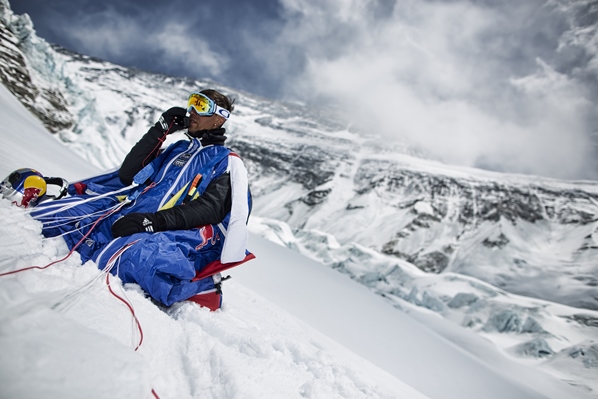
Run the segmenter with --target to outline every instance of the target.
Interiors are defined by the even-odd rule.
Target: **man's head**
[[[234,110],[234,100],[229,99],[228,97],[217,91],[212,89],[207,89],[200,92],[214,102],[219,107],[225,110],[224,112],[217,112],[209,116],[203,116],[198,114],[195,109],[191,108],[188,132],[191,133],[195,133],[200,131],[211,130],[219,128],[228,120],[223,115],[227,116]]]

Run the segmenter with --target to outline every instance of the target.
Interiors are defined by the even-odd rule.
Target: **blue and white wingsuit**
[[[254,257],[247,249],[248,230],[246,225],[251,207],[247,171],[239,156],[223,145],[205,145],[197,138],[175,142],[156,157],[136,174],[132,184],[127,186],[119,179],[118,170],[69,185],[70,196],[61,200],[42,203],[32,213],[33,217],[43,222],[43,234],[48,237],[63,236],[69,248],[76,248],[83,263],[91,259],[102,269],[118,275],[124,283],[137,283],[154,299],[167,306],[205,292],[215,291],[218,281],[212,275],[220,276],[216,271],[245,262]],[[219,223],[177,228],[176,221],[189,206],[184,200],[197,201],[214,186],[217,180],[226,182],[230,209]],[[123,215],[139,212],[157,212],[176,225],[168,226],[166,231],[136,233],[129,236],[114,238],[111,231],[112,224]],[[150,141],[150,146],[159,137],[151,128],[142,140]],[[197,187],[192,186],[198,176],[202,176]]]

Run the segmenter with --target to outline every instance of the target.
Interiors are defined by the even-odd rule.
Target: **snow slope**
[[[0,156],[2,160],[0,164],[0,175],[2,179],[15,169],[25,167],[33,167],[33,165],[41,171],[46,171],[45,176],[59,176],[70,180],[79,179],[97,174],[99,170],[67,148],[52,135],[48,134],[46,129],[38,119],[32,118],[30,112],[23,107],[4,86],[0,86],[0,101],[2,105],[2,129],[0,133],[2,140],[0,147]]]
[[[231,272],[234,278],[225,285],[225,302],[223,310],[213,313],[187,302],[162,310],[147,299],[135,284],[122,288],[117,278],[109,278],[112,289],[131,303],[143,329],[139,331],[129,311],[106,287],[106,278],[91,262],[80,267],[77,255],[44,270],[31,270],[0,278],[0,397],[95,398],[149,398],[153,395],[162,398],[364,398],[584,398],[590,396],[534,368],[522,366],[501,356],[489,342],[440,318],[400,310],[360,284],[292,250],[252,235],[250,246],[259,258]],[[94,172],[92,167],[54,146],[55,140],[1,86],[0,91],[0,120],[11,120],[11,134],[3,133],[0,172],[21,168],[23,160],[45,173],[76,179]],[[2,200],[0,204],[0,272],[35,265],[45,265],[66,255],[68,249],[60,239],[41,239],[41,226],[23,211]],[[34,145],[22,144],[23,138],[29,138]]]

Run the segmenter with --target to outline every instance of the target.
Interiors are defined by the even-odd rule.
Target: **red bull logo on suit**
[[[198,251],[205,247],[206,245],[210,244],[214,245],[220,238],[219,234],[214,232],[214,229],[212,225],[205,225],[200,228],[199,232],[201,239],[201,243],[197,245],[195,249]]]

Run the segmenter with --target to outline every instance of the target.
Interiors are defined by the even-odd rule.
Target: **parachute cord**
[[[68,301],[75,298],[83,293],[92,286],[93,283],[100,278],[106,273],[110,273],[114,266],[115,262],[113,256],[99,274],[91,279],[86,283],[75,290],[66,295],[63,299],[56,304],[51,307],[54,309],[64,305]],[[125,247],[127,248],[123,248],[114,256],[119,256],[129,247],[134,244],[140,240],[136,240]]]
[[[95,215],[100,214],[119,205],[119,203],[115,203],[117,204],[106,209],[103,209],[82,215],[60,216],[45,216],[43,217],[35,216],[35,219],[43,223],[44,224],[48,224],[54,222],[54,221],[59,222],[70,222],[74,221],[81,220],[87,217],[91,217]]]
[[[64,217],[64,221],[62,220],[54,220],[46,222],[42,222],[45,228],[55,228],[66,225],[70,224],[75,221],[78,222],[84,219],[93,217],[107,210],[98,211],[80,216]],[[58,237],[62,237],[73,233],[78,232],[91,225],[95,222],[91,222],[87,224],[82,226],[81,226],[76,229],[55,236],[42,238],[42,242],[44,240],[53,239]],[[107,212],[108,211],[118,208],[120,204],[115,205],[115,206],[108,208]],[[56,224],[52,224],[52,222],[56,222]]]
[[[99,211],[77,216],[68,216],[54,217],[50,216],[46,217],[42,217],[36,216],[35,219],[41,222],[44,226],[44,228],[55,228],[72,223],[74,221],[80,221],[86,218],[92,217],[105,211],[100,209]],[[107,209],[107,211],[113,211],[115,212],[123,206],[123,204],[136,204],[137,198],[133,200],[126,200]],[[61,234],[56,236],[48,237],[41,240],[51,239],[68,235],[74,232],[79,231],[94,223],[91,222],[78,228]],[[157,183],[153,182],[145,188],[139,195],[146,193],[150,189],[156,186]],[[40,220],[41,219],[50,219],[46,221]]]
[[[119,274],[120,264],[121,255],[140,240],[135,240],[123,246],[116,252],[111,256],[107,263],[106,268],[108,271],[106,274],[106,283],[108,287],[111,294],[124,303],[129,309],[137,325],[140,335],[140,340],[135,350],[136,352],[141,345],[143,340],[143,331],[140,323],[134,311],[134,309],[131,303],[127,297],[125,292],[122,291],[124,299],[117,295],[112,289],[109,279],[110,272],[113,268],[115,264],[117,268],[116,271],[117,276]]]
[[[174,117],[168,128],[161,138],[157,139],[159,140],[155,147],[150,152],[141,163],[142,167],[146,167],[146,162],[151,155],[159,149],[166,139],[166,137],[169,133],[171,129],[174,124]]]
[[[133,306],[123,291],[123,298],[114,292],[110,283],[110,271],[117,263],[117,275],[119,270],[120,262],[120,258],[125,251],[129,249],[132,245],[136,244],[140,240],[136,240],[127,244],[117,251],[108,261],[105,270],[107,269],[106,276],[106,284],[111,294],[127,306],[133,317],[138,329],[140,336],[139,342],[138,343],[134,350],[137,351],[140,347],[142,345],[144,336],[142,327],[140,322],[136,314]],[[152,388],[151,392],[155,399],[160,399],[154,388]]]
[[[51,267],[51,266],[64,261],[70,257],[74,252],[81,244],[91,233],[99,223],[107,217],[114,213],[127,203],[123,202],[116,208],[110,210],[99,217],[97,221],[93,224],[87,233],[83,236],[79,242],[77,242],[66,256],[60,259],[50,263],[44,266],[32,266],[14,270],[9,272],[0,273],[0,277],[9,275],[14,274],[28,270],[35,269],[42,270]]]
[[[108,196],[117,194],[124,191],[128,190],[137,186],[136,184],[132,184],[123,188],[99,195],[90,197],[79,201],[72,201],[62,207],[59,203],[54,204],[50,203],[46,205],[40,207],[44,209],[41,214],[36,215],[32,216],[36,219],[43,219],[44,217],[58,213],[86,203],[95,201]],[[30,214],[40,209],[37,207],[31,210],[27,210]]]
[[[91,222],[87,224],[79,227],[79,228],[69,231],[63,233],[59,235],[49,237],[45,237],[41,238],[41,241],[45,241],[52,240],[58,238],[67,236],[76,232],[79,232],[89,226],[94,224],[96,222]],[[71,224],[67,222],[56,225],[50,226],[47,227],[56,228],[64,225]]]
[[[140,338],[138,343],[134,350],[137,351],[141,345],[143,341],[143,331],[140,322],[135,313],[133,306],[125,299],[115,293],[111,286],[109,276],[110,278],[110,273],[106,273],[106,284],[111,294],[127,306],[133,317],[136,323],[138,330],[140,334]]]
[[[144,194],[149,190],[157,185],[157,183],[155,182],[153,182],[149,185],[139,194],[140,196]]]

